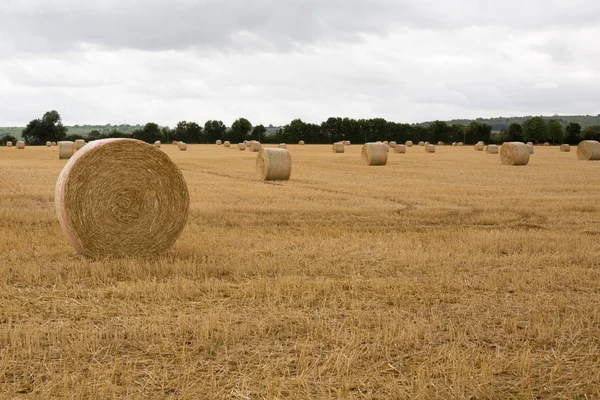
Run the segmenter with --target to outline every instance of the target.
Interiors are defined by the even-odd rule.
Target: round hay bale
[[[530,141],[525,144],[532,146],[534,145],[533,142]]]
[[[222,141],[220,140],[216,140],[216,145],[222,145]]]
[[[223,146],[229,148],[231,146],[230,141],[225,141],[224,143],[223,141]]]
[[[546,142],[542,145],[545,146],[550,146],[549,142]]]
[[[406,153],[406,145],[403,145],[399,144],[394,147],[394,151],[395,153],[399,153],[403,154]]]
[[[271,148],[262,148],[258,153],[256,164],[256,172],[260,180],[289,180],[291,174],[292,164],[291,155],[287,149]]]
[[[410,141],[406,141],[405,144],[406,147],[411,147],[413,146],[413,142],[409,140]]]
[[[238,146],[239,150],[244,151],[246,148],[246,144],[244,143],[239,143]]]
[[[484,142],[483,141],[479,141],[475,144],[479,144],[484,145]]]
[[[457,146],[457,142],[454,142],[450,145],[454,146]]]
[[[352,143],[348,140],[347,140],[343,142],[345,146],[350,146],[351,144]]]
[[[304,145],[306,143],[302,140],[301,140],[297,143],[300,145]]]
[[[179,169],[167,155],[153,146],[135,139],[105,139],[95,141],[76,153],[66,164],[57,181],[55,193],[55,204],[60,224],[70,243],[78,253],[92,257],[119,257],[155,255],[168,250],[181,234],[186,222],[189,208],[189,196],[186,183]]]
[[[500,152],[500,157],[502,165],[513,165],[518,166],[523,165],[527,165],[529,161],[530,155],[527,145],[521,142],[507,142],[502,145]]]
[[[570,152],[571,149],[569,144],[561,144],[560,149],[561,152]]]
[[[51,142],[51,146],[55,146],[58,144],[55,142]]]
[[[528,149],[530,154],[534,154],[534,148],[533,144],[526,144],[526,145]]]
[[[474,150],[479,151],[483,151],[484,149],[484,144],[482,143],[478,143],[474,145]]]
[[[389,145],[389,142],[387,141],[383,141],[384,144]]]
[[[186,151],[187,149],[187,144],[183,142],[179,141],[181,142],[178,142],[178,150],[182,151]]]
[[[278,148],[285,149],[287,149],[287,145],[284,143],[279,143],[278,146]]]
[[[439,141],[437,145],[439,146],[443,146],[444,144],[444,142],[440,141]]]
[[[252,140],[247,147],[248,148],[250,152],[259,152],[262,146],[260,142],[256,141]]]
[[[60,141],[59,143],[58,141],[59,153],[59,159],[69,159],[74,155],[75,151],[75,146],[74,142],[70,141]]]
[[[593,140],[586,140],[579,143],[577,150],[577,156],[579,160],[600,160],[600,142]]]
[[[486,147],[486,153],[489,154],[498,154],[499,152],[498,146],[494,144],[491,144]]]
[[[160,141],[156,141],[155,140],[154,145],[156,148],[160,148],[161,147],[161,143]]]
[[[77,139],[76,141],[75,139],[75,149],[76,151],[79,150],[84,147],[86,143],[85,140],[81,139]]]
[[[397,142],[393,141],[391,141],[387,144],[392,148],[395,148],[397,146]]]
[[[425,146],[425,142],[421,141],[419,141],[418,144],[420,146]]]
[[[430,142],[426,141],[424,145],[426,146],[430,145]]]
[[[6,143],[6,147],[12,147],[13,145],[12,141],[7,141]]]
[[[428,153],[435,153],[435,146],[431,144],[429,144],[425,146],[425,152]]]
[[[332,144],[332,151],[335,153],[344,153],[345,147],[343,143],[344,142],[337,142]]]
[[[17,145],[16,148],[19,149],[24,149],[25,147],[25,142],[23,141],[17,141]]]
[[[174,145],[178,145],[178,141],[173,141],[172,144]]]
[[[365,165],[373,166],[382,165],[386,165],[387,161],[388,150],[385,144],[381,143],[367,143],[363,145],[361,153],[362,160]]]
[[[46,147],[51,147],[52,145],[50,141],[47,141],[46,143]]]
[[[463,142],[459,142],[458,141],[457,146],[464,146],[464,143]]]

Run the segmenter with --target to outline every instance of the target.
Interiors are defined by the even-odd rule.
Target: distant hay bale
[[[463,142],[459,142],[458,141],[457,146],[462,146],[465,144]]]
[[[306,143],[302,140],[301,140],[297,143],[300,145],[304,145]]]
[[[246,148],[246,144],[244,143],[239,143],[238,146],[239,150],[244,151]]]
[[[344,142],[335,142],[337,143],[333,143],[332,150],[335,153],[344,153],[345,147],[343,143]]]
[[[405,144],[406,147],[411,147],[413,146],[413,142],[409,140],[410,141],[406,141]]]
[[[76,151],[79,150],[85,146],[86,144],[85,140],[81,139],[77,139],[76,141],[75,139],[75,149]]]
[[[230,148],[229,147],[231,146],[230,141],[225,141],[224,143],[223,141],[223,146],[226,147]]]
[[[287,149],[273,148],[261,148],[258,154],[256,162],[256,172],[260,180],[289,180],[292,168],[292,161],[290,153]]]
[[[486,147],[486,153],[489,154],[498,154],[499,152],[498,146],[494,144],[491,144]]]
[[[222,145],[222,141],[220,140],[216,140],[216,145]]]
[[[347,140],[343,142],[345,146],[350,146],[351,144],[352,143],[348,140]]]
[[[384,143],[386,151],[389,152],[389,148],[390,149],[389,145]]]
[[[17,149],[24,149],[25,147],[25,142],[23,141],[17,141]]]
[[[172,144],[174,145],[178,145],[178,141],[173,141]]]
[[[383,141],[384,144],[389,145],[389,142],[387,141]]]
[[[55,146],[58,144],[55,142],[51,142],[51,146]]]
[[[403,154],[406,153],[406,145],[403,145],[399,144],[394,147],[394,151],[395,153],[399,153]]]
[[[549,142],[546,142],[542,145],[545,146],[550,146]]]
[[[571,149],[569,144],[561,144],[560,149],[561,152],[570,152]]]
[[[526,145],[528,149],[530,154],[534,154],[534,148],[533,144],[526,144]]]
[[[70,141],[60,141],[59,143],[58,141],[59,153],[59,159],[69,159],[74,155],[75,151],[75,146],[74,142]]]
[[[160,141],[156,141],[155,140],[154,145],[156,148],[160,148],[161,147],[161,143]]]
[[[425,146],[425,142],[421,141],[419,141],[418,144],[420,146]]]
[[[443,146],[444,144],[444,142],[440,141],[436,144],[439,146]]]
[[[474,145],[474,149],[477,151],[483,151],[484,149],[484,144],[482,143],[478,143]]]
[[[247,147],[248,148],[250,152],[259,152],[262,146],[260,142],[256,141],[252,140]]]
[[[507,142],[502,145],[500,152],[500,157],[502,165],[513,165],[518,166],[523,165],[527,165],[529,161],[530,155],[527,145],[521,142]]]
[[[431,143],[428,141],[427,141],[423,144],[426,146],[430,145]]]
[[[395,148],[397,145],[398,144],[394,141],[390,141],[388,144],[391,148]]]
[[[431,144],[429,144],[425,146],[425,152],[428,153],[435,153],[435,146]]]
[[[64,167],[56,183],[55,196],[55,205],[60,224],[69,242],[79,254],[92,257],[128,257],[156,255],[169,249],[181,234],[186,222],[189,208],[189,196],[187,186],[179,169],[167,155],[153,146],[134,139],[106,139],[94,141],[73,155]]]
[[[51,147],[52,145],[50,141],[47,141],[46,143],[46,147]]]
[[[452,145],[453,146],[457,146],[457,142],[453,142]]]
[[[600,142],[593,140],[586,140],[579,143],[577,150],[577,156],[579,160],[600,160]]]
[[[278,146],[278,148],[285,149],[287,149],[287,147],[286,143],[279,143]]]
[[[7,141],[6,143],[6,147],[12,147],[13,145],[12,141]]]
[[[186,151],[187,149],[187,144],[181,141],[179,141],[178,144],[178,150],[181,151]]]
[[[483,141],[479,141],[475,144],[479,144],[484,145],[484,142]]]
[[[363,163],[370,166],[386,165],[387,161],[388,150],[385,144],[381,143],[365,143],[362,148],[361,155]]]
[[[532,146],[534,145],[533,142],[530,141],[525,144]]]

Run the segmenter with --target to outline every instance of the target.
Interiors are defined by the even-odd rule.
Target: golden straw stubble
[[[179,169],[166,154],[153,146],[134,139],[106,139],[92,142],[79,151],[67,162],[58,179],[55,192],[55,204],[60,224],[70,243],[80,254],[92,257],[117,257],[153,255],[167,251],[175,242],[184,228],[189,208],[189,196],[186,183]]]
[[[260,180],[289,180],[291,175],[292,163],[291,155],[287,149],[275,148],[260,148],[256,161],[256,171],[257,175]]]

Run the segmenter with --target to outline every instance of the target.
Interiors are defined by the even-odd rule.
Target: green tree
[[[548,136],[552,141],[554,143],[562,143],[565,137],[565,130],[562,124],[554,120],[550,120],[547,124],[547,132]]]
[[[207,143],[214,143],[218,140],[223,138],[227,128],[222,121],[212,120],[207,120],[204,126],[204,133],[203,137],[202,142]]]
[[[231,129],[231,139],[238,142],[242,142],[245,140],[249,139],[249,135],[252,129],[252,125],[248,119],[244,118],[240,118],[233,122]]]
[[[578,144],[581,140],[581,131],[582,129],[580,124],[575,122],[570,122],[567,126],[565,130],[566,132],[565,142],[573,145]]]
[[[180,121],[175,128],[172,133],[172,140],[182,141],[186,143],[197,143],[201,142],[202,132],[202,127],[195,122]],[[165,133],[161,131],[161,137]]]
[[[93,130],[88,133],[88,138],[93,139],[98,139],[101,135],[101,133],[97,130]]]
[[[508,128],[506,140],[510,142],[522,142],[523,140],[523,130],[522,126],[518,123],[511,123]]]
[[[141,129],[135,130],[133,133],[133,138],[149,143],[152,143],[157,140],[160,140],[161,136],[161,131],[159,126],[155,123],[149,122]]]
[[[262,141],[266,141],[265,134],[267,130],[264,126],[265,125],[260,124],[260,125],[255,126],[252,130],[251,136],[253,140]],[[233,130],[233,125],[232,128]]]
[[[13,145],[16,143],[16,139],[14,136],[10,135],[5,135],[1,137],[0,138],[0,146],[6,146],[6,143],[10,141],[11,143],[12,141]]]
[[[44,144],[48,141],[63,141],[67,133],[67,128],[62,125],[62,121],[60,115],[57,111],[53,110],[52,111],[46,112],[42,118],[30,121],[22,133],[22,137],[27,144],[34,145],[39,145]]]
[[[548,139],[547,128],[546,124],[543,119],[543,118],[538,116],[527,119],[523,124],[523,140],[526,141],[538,142],[543,142]]]
[[[587,127],[582,131],[581,135],[581,139],[586,140],[596,140],[600,141],[600,126],[594,126]]]

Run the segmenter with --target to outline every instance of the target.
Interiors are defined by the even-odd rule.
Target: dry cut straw
[[[593,140],[586,140],[579,143],[577,150],[577,156],[579,160],[600,160],[600,142]]]
[[[463,142],[459,142],[458,141],[457,146],[464,146],[464,143]]]
[[[571,148],[569,144],[561,144],[560,149],[561,152],[570,152]]]
[[[51,147],[52,146],[52,142],[51,141],[47,141],[46,143],[46,147]]]
[[[216,140],[216,145],[222,145],[222,141],[220,140]]]
[[[246,144],[244,143],[239,143],[238,146],[239,150],[244,151],[246,148]]]
[[[425,147],[425,152],[428,153],[435,153],[435,146],[431,144],[427,144]]]
[[[292,162],[291,155],[287,149],[273,148],[262,148],[258,153],[256,163],[256,172],[259,179],[264,180],[289,180],[292,168]]]
[[[187,144],[181,141],[179,141],[178,144],[178,150],[182,151],[186,151],[187,149]]]
[[[13,145],[12,141],[7,141],[6,143],[6,147],[12,147]]]
[[[344,142],[337,142],[332,144],[332,151],[335,153],[344,153],[345,147],[343,143]]]
[[[500,157],[502,165],[512,165],[519,166],[528,164],[530,158],[530,154],[526,144],[519,142],[507,142],[502,145],[500,152]]]
[[[60,224],[70,243],[80,254],[93,257],[106,257],[152,256],[168,250],[181,234],[186,222],[189,208],[189,196],[187,186],[179,169],[167,155],[153,146],[134,139],[105,139],[92,142],[72,157],[66,164],[57,181],[55,193],[55,204]]]
[[[60,141],[59,143],[58,141],[59,151],[59,159],[69,159],[74,155],[75,151],[75,146],[74,142],[70,141]]]
[[[533,144],[529,144],[530,143],[526,144],[526,145],[528,149],[530,154],[534,154],[534,148]]]
[[[499,153],[499,149],[497,145],[491,144],[486,147],[486,153],[489,154],[497,154]]]
[[[17,149],[24,149],[25,147],[25,142],[23,141],[17,141]]]
[[[350,146],[351,144],[352,143],[348,140],[347,140],[343,142],[345,146]]]
[[[394,151],[395,153],[399,153],[403,154],[406,153],[406,145],[403,145],[399,144],[394,147]]]
[[[410,141],[406,141],[405,144],[406,147],[411,147],[413,146],[413,142],[409,140]]]
[[[228,149],[231,145],[230,141],[225,141],[224,143],[223,141],[223,146],[226,147],[228,147]]]
[[[392,148],[395,148],[397,146],[397,142],[393,141],[391,141],[387,144]]]
[[[478,143],[474,145],[474,149],[477,151],[483,151],[484,149],[484,144],[481,142]]]
[[[302,140],[301,140],[297,143],[300,145],[304,145],[306,143]]]
[[[382,143],[365,143],[362,148],[361,155],[363,163],[370,166],[386,165],[387,161],[388,150],[388,146]]]
[[[250,142],[249,143],[247,147],[250,152],[259,152],[261,148],[262,147],[260,142],[254,140]]]

